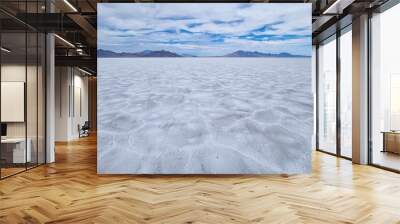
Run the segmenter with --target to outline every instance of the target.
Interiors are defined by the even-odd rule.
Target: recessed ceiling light
[[[325,10],[324,11],[322,14],[326,15],[329,14],[342,14],[344,9],[353,3],[356,0],[336,0]]]
[[[75,45],[74,45],[70,42],[60,36],[56,34],[53,35],[65,43],[73,48],[75,48]]]
[[[12,51],[6,48],[2,47],[1,46],[1,51],[3,51],[7,53],[10,53]]]
[[[84,73],[90,76],[91,76],[93,75],[89,72],[78,67],[78,71],[79,70]]]
[[[68,5],[73,11],[78,12],[78,11],[68,0],[64,0],[64,3]]]

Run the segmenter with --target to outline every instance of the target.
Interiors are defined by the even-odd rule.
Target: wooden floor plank
[[[56,163],[43,166],[0,181],[0,223],[400,223],[400,175],[368,166],[355,165],[348,161],[318,152],[313,152],[313,170],[311,174],[289,176],[285,175],[159,175],[155,176],[143,175],[96,175],[96,138],[94,136],[71,142],[56,145]]]

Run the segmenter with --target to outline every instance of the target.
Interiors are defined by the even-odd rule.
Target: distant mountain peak
[[[250,51],[238,50],[234,52],[223,56],[226,57],[306,57],[308,56],[300,55],[294,55],[286,52],[276,53],[266,53],[255,51]]]
[[[150,50],[145,50],[140,53],[149,53],[153,51]]]

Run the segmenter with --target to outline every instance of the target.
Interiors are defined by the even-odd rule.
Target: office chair
[[[89,121],[85,121],[84,125],[81,127],[79,127],[81,125],[78,125],[79,132],[79,138],[82,137],[87,137],[89,134],[90,124],[89,126]]]

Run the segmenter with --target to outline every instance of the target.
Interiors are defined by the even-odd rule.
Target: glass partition
[[[38,155],[38,140],[37,142],[38,122],[37,118],[38,116],[37,109],[38,101],[37,103],[38,93],[37,83],[38,75],[38,47],[37,49],[38,41],[38,35],[36,32],[32,32],[28,31],[27,34],[27,60],[26,89],[27,95],[26,102],[27,124],[27,149],[31,158],[30,159],[27,164],[28,169],[37,165]]]
[[[45,163],[45,61],[46,57],[45,46],[46,43],[45,34],[7,14],[0,12],[0,45],[1,49],[0,66],[0,90],[1,94],[0,101],[1,140],[0,149],[0,177],[1,179],[37,166],[37,165]],[[20,1],[16,5],[15,2],[1,2],[0,7],[7,7],[7,9],[14,9],[19,13],[29,12],[30,13],[39,13],[43,12],[44,1]]]
[[[351,26],[342,31],[340,38],[340,120],[341,124],[340,126],[341,144],[340,151],[341,155],[348,158],[352,158],[352,37]]]
[[[26,95],[26,76],[27,72],[26,61],[27,56],[26,47],[26,32],[1,33],[1,35],[1,45],[2,49],[1,66],[1,104],[0,108],[1,112],[1,127],[2,131],[1,142],[1,162],[2,160],[1,172],[2,178],[26,170],[26,163],[31,161],[31,151],[27,150],[26,137],[26,107],[25,103]]]
[[[323,43],[319,45],[318,52],[318,149],[324,151],[331,153],[336,153],[336,36],[333,36]]]
[[[37,133],[37,151],[38,155],[37,157],[37,161],[39,165],[45,163],[46,155],[45,146],[46,148],[45,141],[45,109],[46,89],[45,91],[46,86],[45,81],[46,81],[45,76],[46,55],[45,48],[46,43],[45,34],[41,33],[38,33],[38,62],[37,67],[38,71],[37,78]]]
[[[398,58],[398,54],[400,51],[400,27],[397,25],[400,20],[400,3],[384,12],[373,16],[371,20],[372,58],[371,89],[371,109],[370,114],[371,118],[371,130],[372,150],[370,155],[371,162],[376,165],[396,170],[400,170],[400,64]]]

